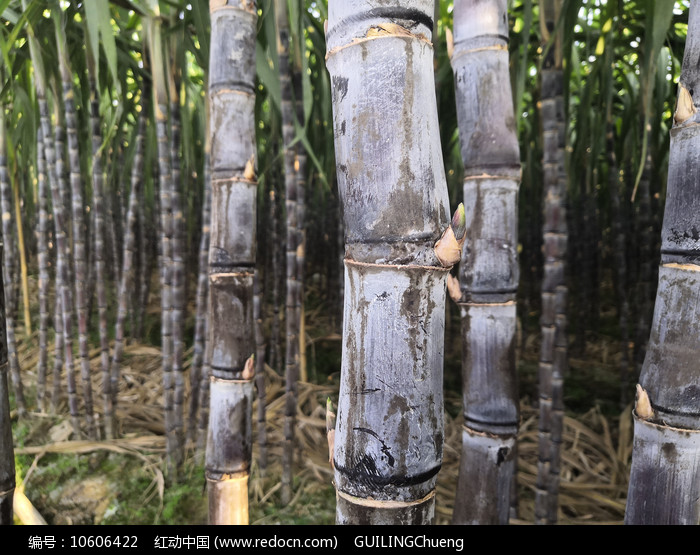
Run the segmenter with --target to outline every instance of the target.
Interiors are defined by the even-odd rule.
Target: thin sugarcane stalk
[[[6,335],[4,328],[6,320],[4,316],[5,305],[3,292],[0,288],[0,525],[13,525],[13,500],[16,483],[16,477],[13,442],[12,423],[10,413],[8,378],[8,346],[5,340]],[[6,163],[5,158],[4,138],[3,137],[0,153],[3,167]],[[3,114],[0,118],[3,120],[2,133],[4,137],[4,108],[2,107]],[[4,245],[0,245],[0,249],[4,249]]]
[[[114,398],[110,390],[111,386],[110,373],[110,353],[107,314],[107,301],[104,232],[104,200],[103,189],[104,185],[102,141],[100,129],[100,116],[99,101],[96,88],[96,83],[91,78],[90,87],[90,93],[92,144],[92,161],[93,207],[95,248],[94,252],[100,343],[100,360],[103,379],[103,401],[105,405],[104,424],[106,437],[112,438],[113,431],[107,417],[107,401]]]
[[[62,297],[61,292],[63,287],[62,280],[63,268],[63,255],[57,251],[56,276],[56,289],[58,292],[55,297],[54,316],[53,322],[54,326],[54,353],[53,376],[53,385],[50,405],[52,414],[57,412],[61,389],[61,374],[64,362],[63,357],[63,343],[64,339],[63,328],[63,322]]]
[[[88,288],[85,215],[86,206],[83,198],[76,110],[75,106],[72,75],[67,55],[63,22],[57,18],[55,29],[58,48],[68,148],[69,178],[72,194],[73,240],[73,248],[75,279],[75,297],[81,367],[81,373],[88,439],[96,439],[92,394],[92,383],[89,354],[88,331]]]
[[[330,1],[327,40],[327,68],[331,76],[337,175],[345,216],[345,295],[341,381],[332,458],[336,491],[336,522],[340,524],[429,524],[434,520],[436,476],[442,464],[443,424],[443,369],[445,281],[451,265],[460,259],[449,222],[449,201],[443,165],[433,78],[432,24],[433,2],[386,2],[377,10],[368,0]]]
[[[296,203],[297,199],[297,183],[295,175],[295,157],[291,144],[294,138],[294,108],[293,104],[289,46],[289,28],[286,2],[277,0],[275,6],[278,35],[277,47],[279,60],[284,159],[286,226],[286,290],[285,313],[286,339],[285,366],[285,400],[284,439],[282,466],[281,491],[281,502],[285,505],[291,502],[294,449],[294,432],[297,404],[297,386],[299,368],[298,359],[298,334],[296,249],[298,236]]]
[[[268,463],[266,417],[266,403],[267,405],[265,386],[265,340],[263,326],[263,312],[262,308],[263,304],[262,279],[257,271],[254,280],[254,303],[253,316],[255,323],[255,339],[256,347],[255,370],[255,379],[258,396],[257,419],[258,441],[258,466],[262,475],[266,472]]]
[[[255,346],[253,314],[253,280],[256,261],[256,207],[257,185],[255,178],[255,35],[257,16],[255,3],[211,0],[210,4],[211,20],[211,51],[209,71],[209,88],[211,147],[211,231],[209,257],[209,280],[210,318],[208,324],[208,348],[212,375],[210,385],[209,419],[206,454],[206,473],[209,501],[209,521],[213,524],[248,524],[248,482],[252,452],[253,363]]]
[[[458,0],[454,7],[454,46],[451,61],[454,70],[458,120],[464,169],[464,210],[468,245],[462,252],[460,268],[460,292],[457,299],[462,318],[463,441],[453,520],[453,524],[508,524],[516,460],[515,448],[520,416],[515,354],[516,296],[519,280],[517,222],[517,198],[520,176],[520,153],[515,127],[509,75],[507,0]]]
[[[161,39],[161,23],[156,13],[151,22],[149,51],[152,70],[158,158],[160,215],[161,275],[161,339],[166,440],[166,446],[168,466],[167,471],[169,479],[174,483],[177,479],[182,460],[178,448],[178,441],[175,424],[174,405],[173,347],[172,329],[173,325],[172,311],[173,307],[172,297],[173,293],[172,280],[173,273],[172,250],[173,235],[171,155],[168,136],[168,97],[165,76],[166,65],[163,59]]]
[[[15,402],[18,412],[22,416],[26,415],[27,408],[21,375],[21,371],[17,351],[17,344],[15,336],[15,321],[11,310],[6,310],[4,300],[10,297],[12,288],[13,250],[10,240],[12,236],[12,215],[11,186],[8,172],[5,139],[5,108],[3,104],[0,108],[0,210],[2,214],[3,252],[2,262],[3,270],[3,284],[4,292],[2,310],[4,314],[6,336],[3,341],[3,348],[8,348],[9,369],[15,395]]]
[[[172,338],[173,357],[172,370],[174,383],[173,402],[173,419],[174,433],[177,443],[177,452],[182,454],[184,446],[184,396],[185,384],[183,363],[184,355],[184,332],[186,293],[186,277],[184,257],[186,228],[180,192],[180,126],[180,79],[174,66],[169,73],[171,81],[169,89],[170,95],[170,144],[171,180],[172,232]]]
[[[114,437],[114,420],[118,399],[117,395],[119,390],[120,374],[124,343],[124,330],[128,307],[129,291],[133,289],[134,277],[134,268],[138,206],[142,196],[141,192],[143,165],[144,137],[148,113],[147,108],[149,104],[147,94],[143,94],[140,104],[141,108],[138,118],[138,124],[135,136],[135,151],[131,174],[131,189],[129,195],[129,202],[126,225],[126,236],[124,242],[123,263],[118,295],[118,309],[115,327],[115,336],[114,347],[109,375],[105,378],[110,380],[110,387],[105,389],[105,428],[107,438]]]
[[[25,328],[25,337],[31,336],[32,330],[30,311],[30,303],[28,279],[28,274],[26,252],[24,234],[22,222],[22,211],[19,193],[19,188],[16,183],[13,187],[13,199],[14,203],[15,219],[17,223],[17,241],[20,263],[21,282],[23,302],[23,308]]]
[[[543,50],[545,54],[542,64],[541,116],[543,132],[544,206],[544,276],[542,282],[542,315],[541,319],[542,337],[539,371],[540,405],[538,471],[535,502],[535,522],[541,524],[557,522],[560,464],[560,449],[563,421],[563,379],[567,364],[566,309],[567,290],[564,277],[565,273],[566,245],[568,236],[565,211],[567,186],[564,156],[565,131],[564,125],[563,78],[560,41],[558,37],[551,46],[547,44],[554,31],[561,4],[559,0],[547,0],[541,12]]]
[[[697,355],[700,324],[697,307],[700,302],[700,239],[696,231],[700,228],[700,165],[697,154],[700,147],[700,119],[698,115],[700,71],[697,61],[700,50],[700,10],[695,2],[690,4],[688,29],[673,126],[671,130],[666,199],[661,237],[661,259],[655,308],[644,364],[637,388],[637,397],[634,413],[634,440],[625,518],[625,524],[700,524],[700,418],[697,407],[698,375]]]
[[[49,270],[48,225],[48,214],[47,205],[48,199],[46,165],[44,154],[43,138],[40,127],[37,131],[37,168],[39,213],[38,230],[38,241],[37,245],[39,273],[38,289],[39,301],[39,353],[37,367],[37,407],[40,412],[46,411],[46,384],[48,360],[48,333],[49,311],[49,287],[50,283]]]
[[[197,429],[197,414],[200,409],[200,385],[203,379],[203,366],[206,343],[206,328],[208,301],[208,265],[210,234],[211,191],[210,154],[209,132],[207,131],[204,162],[204,196],[202,210],[202,228],[200,242],[199,266],[196,299],[195,331],[192,362],[190,370],[190,404],[187,443],[196,442]]]

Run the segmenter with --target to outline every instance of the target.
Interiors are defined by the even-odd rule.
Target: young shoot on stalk
[[[243,380],[249,380],[253,378],[255,373],[255,354],[253,354],[246,360],[241,376]]]
[[[460,203],[453,216],[451,223],[437,242],[434,247],[435,254],[443,267],[450,267],[460,261],[461,257],[462,247],[466,238],[466,218],[463,203]]]
[[[651,420],[654,416],[654,412],[648,395],[646,391],[641,385],[637,384],[636,387],[636,396],[635,411],[637,416],[645,420]]]
[[[334,443],[335,427],[336,415],[333,411],[333,405],[329,396],[326,403],[326,424],[329,453],[329,462],[334,469],[333,455],[334,453]]]

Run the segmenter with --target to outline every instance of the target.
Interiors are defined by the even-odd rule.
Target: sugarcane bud
[[[326,405],[326,423],[327,435],[329,454],[329,462],[332,468],[334,468],[333,456],[334,452],[334,446],[335,424],[336,416],[333,410],[333,406],[330,397],[328,397]]]
[[[254,367],[255,365],[255,354],[252,354],[246,361],[241,375],[243,380],[248,380],[252,379],[255,373]]]
[[[445,29],[446,40],[446,44],[448,59],[451,60],[453,56],[454,50],[454,38],[451,30],[447,26]]]
[[[449,273],[447,280],[447,290],[450,297],[455,303],[459,303],[461,300],[461,291],[459,282],[458,278]]]
[[[675,123],[680,124],[694,116],[697,111],[690,93],[683,85],[680,85],[676,108],[674,115],[674,119]]]
[[[636,386],[636,393],[635,411],[637,416],[645,420],[651,420],[654,416],[654,412],[647,393],[638,383]]]
[[[247,162],[244,171],[244,179],[251,181],[255,181],[255,154],[253,154]]]
[[[435,245],[434,250],[437,257],[441,264],[445,267],[451,266],[458,262],[461,258],[462,247],[466,238],[466,221],[463,203],[460,203],[453,217],[450,225],[445,231]]]
[[[328,19],[324,20],[324,35],[327,35],[328,31]]]

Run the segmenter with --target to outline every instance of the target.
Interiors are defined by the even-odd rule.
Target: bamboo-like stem
[[[183,363],[184,355],[184,332],[186,293],[186,277],[184,257],[186,228],[182,206],[180,191],[180,126],[180,80],[174,64],[169,73],[170,79],[170,142],[171,184],[172,234],[172,306],[171,314],[172,322],[172,370],[174,386],[173,393],[173,424],[178,458],[184,452],[184,396],[185,384]]]
[[[172,482],[176,482],[182,461],[178,447],[178,440],[175,425],[174,405],[173,344],[172,332],[173,322],[172,313],[173,305],[172,301],[173,289],[172,284],[173,266],[172,261],[173,253],[172,248],[173,238],[171,153],[168,136],[168,105],[169,101],[165,73],[167,65],[163,59],[160,14],[155,14],[150,21],[149,37],[150,41],[149,45],[150,65],[152,69],[158,160],[160,212],[161,276],[161,340],[167,460],[167,476]]]
[[[294,452],[294,432],[297,404],[297,385],[299,368],[298,359],[298,322],[296,253],[298,232],[297,227],[297,181],[295,175],[295,156],[291,144],[294,138],[294,110],[292,94],[292,79],[290,63],[290,45],[288,16],[286,2],[276,0],[275,8],[278,38],[277,47],[279,63],[284,160],[286,225],[286,290],[285,313],[286,337],[285,366],[285,407],[281,489],[281,502],[285,505],[291,501]]]
[[[92,394],[92,383],[89,354],[88,331],[88,284],[87,267],[85,213],[86,207],[83,197],[77,123],[71,68],[68,60],[65,33],[63,27],[64,23],[59,15],[55,26],[58,49],[66,127],[66,133],[68,146],[69,178],[72,194],[73,240],[73,249],[75,276],[75,304],[78,327],[79,351],[84,404],[88,438],[96,439]]]
[[[519,406],[515,354],[516,308],[515,301],[519,278],[517,250],[517,195],[520,176],[520,155],[514,120],[509,74],[507,6],[505,0],[458,0],[454,7],[454,48],[451,61],[454,71],[462,158],[464,165],[464,202],[467,243],[462,252],[460,278],[463,355],[462,360],[464,422],[462,452],[453,519],[453,524],[508,524],[516,461],[515,443],[519,424]]]
[[[210,507],[209,521],[213,524],[248,524],[247,481],[250,470],[252,452],[253,356],[255,348],[253,313],[253,280],[256,261],[256,207],[257,185],[255,178],[255,36],[257,12],[254,1],[211,0],[211,52],[209,64],[209,96],[211,147],[211,216],[209,262],[209,311],[207,350],[211,371],[209,413],[206,455],[206,474]]]
[[[8,346],[5,340],[6,336],[4,327],[6,322],[5,313],[4,291],[0,287],[0,525],[13,525],[13,499],[16,483],[16,478],[12,428],[10,413],[8,378]],[[5,163],[4,138],[1,139],[0,156],[3,160],[3,167]],[[3,123],[0,134],[4,136],[4,105],[2,108],[3,114],[0,118]],[[5,246],[0,244],[0,256]]]
[[[8,173],[5,138],[5,107],[1,104],[0,109],[0,211],[2,215],[3,254],[2,259],[4,299],[8,299],[11,295],[12,283],[13,255],[13,248],[9,241],[12,236],[12,225],[13,221],[12,214],[11,186]],[[9,369],[15,395],[15,402],[18,412],[22,416],[26,415],[27,408],[17,352],[17,345],[15,335],[15,321],[11,310],[7,310],[3,301],[2,309],[5,327],[5,335],[2,339],[3,343],[3,349],[7,349],[7,357],[9,361]]]
[[[25,328],[25,336],[30,337],[32,333],[32,328],[30,312],[30,304],[27,261],[26,250],[24,235],[24,227],[22,223],[22,210],[19,193],[19,188],[16,183],[13,187],[13,197],[15,217],[17,233],[17,244],[19,253],[21,281],[23,304],[23,309]]]
[[[626,524],[700,524],[700,418],[697,407],[698,373],[697,357],[700,322],[697,307],[700,302],[700,240],[696,232],[700,227],[700,165],[697,154],[700,146],[699,90],[700,86],[700,10],[697,4],[691,3],[688,22],[688,29],[673,126],[671,130],[666,199],[661,237],[661,259],[655,307],[644,364],[637,389],[632,460],[625,518]]]
[[[116,410],[120,376],[120,372],[124,343],[124,331],[128,305],[129,291],[134,287],[134,266],[136,242],[136,233],[138,206],[141,199],[141,193],[146,122],[148,115],[147,109],[149,102],[146,93],[141,98],[140,110],[135,138],[135,151],[131,174],[131,185],[126,225],[126,235],[123,246],[123,262],[118,294],[118,309],[115,327],[115,335],[114,348],[108,376],[110,383],[109,387],[104,390],[105,429],[107,438],[114,437],[114,419]]]
[[[189,419],[187,431],[187,443],[196,442],[197,428],[197,414],[200,409],[200,388],[203,378],[203,367],[206,344],[206,329],[208,301],[208,265],[210,234],[211,195],[211,183],[209,141],[207,137],[207,146],[205,146],[204,173],[204,194],[202,210],[202,228],[200,242],[199,266],[196,299],[195,334],[194,338],[193,355],[190,371],[190,396]]]
[[[95,247],[94,251],[100,344],[100,360],[103,379],[103,403],[105,403],[104,425],[105,437],[113,438],[113,430],[107,416],[107,403],[114,398],[110,390],[111,385],[110,374],[110,353],[107,314],[107,300],[104,233],[105,229],[104,214],[104,197],[103,190],[104,182],[101,143],[99,100],[97,96],[96,83],[91,78],[90,87],[90,97],[91,116],[93,207]]]
[[[41,413],[46,411],[46,390],[48,359],[48,333],[49,311],[49,291],[50,279],[49,274],[48,223],[48,199],[46,165],[44,153],[43,136],[39,127],[37,133],[37,169],[39,213],[38,226],[38,239],[37,243],[39,275],[38,287],[39,303],[39,351],[37,367],[37,408]],[[50,136],[47,140],[52,140]]]
[[[443,370],[445,281],[449,268],[440,263],[434,246],[449,227],[449,204],[441,151],[433,73],[432,26],[433,2],[386,2],[379,8],[367,0],[330,1],[327,34],[327,68],[331,77],[337,175],[345,216],[345,293],[341,382],[332,456],[337,497],[336,522],[340,524],[430,524],[434,517],[436,477],[442,462],[443,426]]]
[[[262,279],[257,271],[254,280],[254,301],[253,316],[255,324],[255,340],[256,346],[255,369],[255,379],[258,396],[257,399],[258,404],[257,417],[258,443],[258,466],[262,475],[264,475],[268,464],[266,418],[266,407],[267,403],[265,385],[265,342],[263,324],[263,306]]]
[[[544,209],[544,275],[542,283],[542,314],[541,318],[542,338],[539,371],[539,401],[540,407],[538,465],[535,504],[535,522],[541,524],[557,522],[560,463],[560,449],[563,420],[563,380],[567,365],[566,301],[567,293],[565,274],[566,247],[568,235],[565,212],[567,187],[564,153],[565,135],[563,89],[563,76],[560,38],[556,38],[552,45],[548,44],[560,12],[561,0],[548,0],[541,11],[542,44],[545,55],[542,64],[541,116],[543,131]]]

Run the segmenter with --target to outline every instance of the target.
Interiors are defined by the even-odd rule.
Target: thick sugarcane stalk
[[[327,67],[331,76],[337,177],[345,215],[345,293],[341,382],[332,456],[337,505],[336,522],[342,524],[428,524],[434,519],[436,478],[442,463],[443,425],[443,360],[445,281],[450,266],[459,260],[459,247],[453,247],[450,255],[443,254],[444,240],[436,254],[435,246],[444,231],[454,242],[440,144],[433,74],[432,27],[433,1],[385,2],[380,8],[364,0],[329,3]]]
[[[115,338],[110,369],[107,378],[110,383],[104,390],[104,407],[105,433],[107,438],[114,438],[114,422],[120,378],[120,371],[124,347],[125,325],[128,308],[129,291],[134,290],[134,263],[136,256],[136,231],[138,211],[138,205],[142,198],[141,194],[145,130],[148,113],[147,109],[149,102],[145,94],[141,100],[141,109],[138,119],[138,125],[135,136],[135,151],[131,174],[131,185],[127,215],[126,232],[124,243],[123,262],[118,294],[118,308],[115,326]]]
[[[286,280],[285,315],[286,337],[285,362],[285,402],[284,435],[281,488],[281,502],[285,505],[291,501],[294,451],[294,431],[296,419],[299,364],[298,331],[298,291],[296,250],[298,237],[297,222],[297,181],[295,173],[295,152],[291,145],[295,135],[294,128],[295,115],[293,102],[292,71],[290,63],[290,34],[286,1],[276,0],[275,7],[278,36],[277,46],[279,65],[284,163],[286,227]]]
[[[209,519],[211,524],[248,523],[248,482],[252,451],[253,355],[255,349],[253,311],[253,282],[256,259],[256,184],[254,170],[256,148],[254,111],[255,97],[255,36],[257,13],[254,1],[211,0],[211,51],[209,73],[211,152],[211,218],[209,260],[209,281],[210,319],[208,324],[211,374],[206,466],[209,500]]]
[[[6,321],[4,317],[5,307],[3,292],[0,288],[0,525],[13,525],[13,500],[16,483],[16,478],[11,416],[10,409],[8,379],[8,346],[6,342],[5,327]],[[5,160],[4,138],[0,150],[0,157]],[[0,244],[0,255],[5,245]],[[4,124],[1,132],[4,136]]]
[[[46,411],[46,392],[48,357],[49,290],[50,279],[49,274],[48,221],[48,197],[46,167],[46,163],[44,155],[43,137],[40,127],[37,131],[37,170],[39,214],[38,223],[38,238],[37,243],[39,275],[38,287],[39,303],[39,351],[37,367],[37,408],[41,413]]]
[[[2,259],[4,299],[8,299],[11,295],[12,285],[13,251],[11,243],[13,219],[12,215],[11,186],[9,178],[5,141],[5,121],[4,106],[0,106],[0,211],[2,215],[2,222],[3,254]],[[3,348],[7,349],[6,355],[9,362],[9,369],[12,380],[16,406],[20,415],[25,416],[27,409],[19,361],[17,353],[17,344],[15,336],[15,321],[12,310],[7,310],[3,302],[2,310],[5,321],[5,337],[2,338]]]
[[[544,55],[541,72],[541,116],[543,133],[544,209],[543,242],[544,274],[541,287],[542,311],[540,323],[542,332],[539,371],[539,403],[540,407],[538,447],[538,473],[536,483],[535,522],[554,524],[557,520],[560,465],[560,450],[563,421],[563,380],[567,365],[566,302],[565,263],[568,234],[566,219],[566,202],[567,186],[564,154],[565,134],[561,46],[559,38],[548,44],[560,12],[561,0],[547,0],[541,12],[541,26]]]
[[[68,149],[69,177],[72,195],[73,250],[75,277],[75,304],[78,327],[79,351],[81,366],[81,374],[88,438],[92,439],[96,438],[92,394],[92,383],[89,354],[88,331],[89,320],[88,311],[88,285],[86,243],[87,232],[85,224],[85,213],[86,207],[83,197],[76,111],[74,97],[72,74],[66,50],[66,39],[62,19],[58,17],[55,25],[60,67]]]
[[[454,47],[451,62],[454,69],[458,120],[464,169],[464,202],[467,236],[460,267],[460,296],[458,300],[462,321],[463,356],[462,361],[464,422],[461,460],[453,518],[455,524],[508,524],[512,481],[516,465],[515,446],[519,423],[519,402],[515,362],[516,298],[519,275],[517,251],[517,196],[520,174],[520,161],[509,76],[507,5],[505,0],[457,0],[454,9]]]
[[[700,524],[700,416],[698,412],[698,384],[700,377],[697,360],[700,323],[697,307],[700,302],[700,220],[700,118],[698,113],[700,82],[700,11],[697,4],[691,2],[686,43],[673,126],[671,134],[666,200],[661,238],[661,260],[657,293],[651,331],[639,383],[634,414],[634,442],[625,520],[626,524]]]

